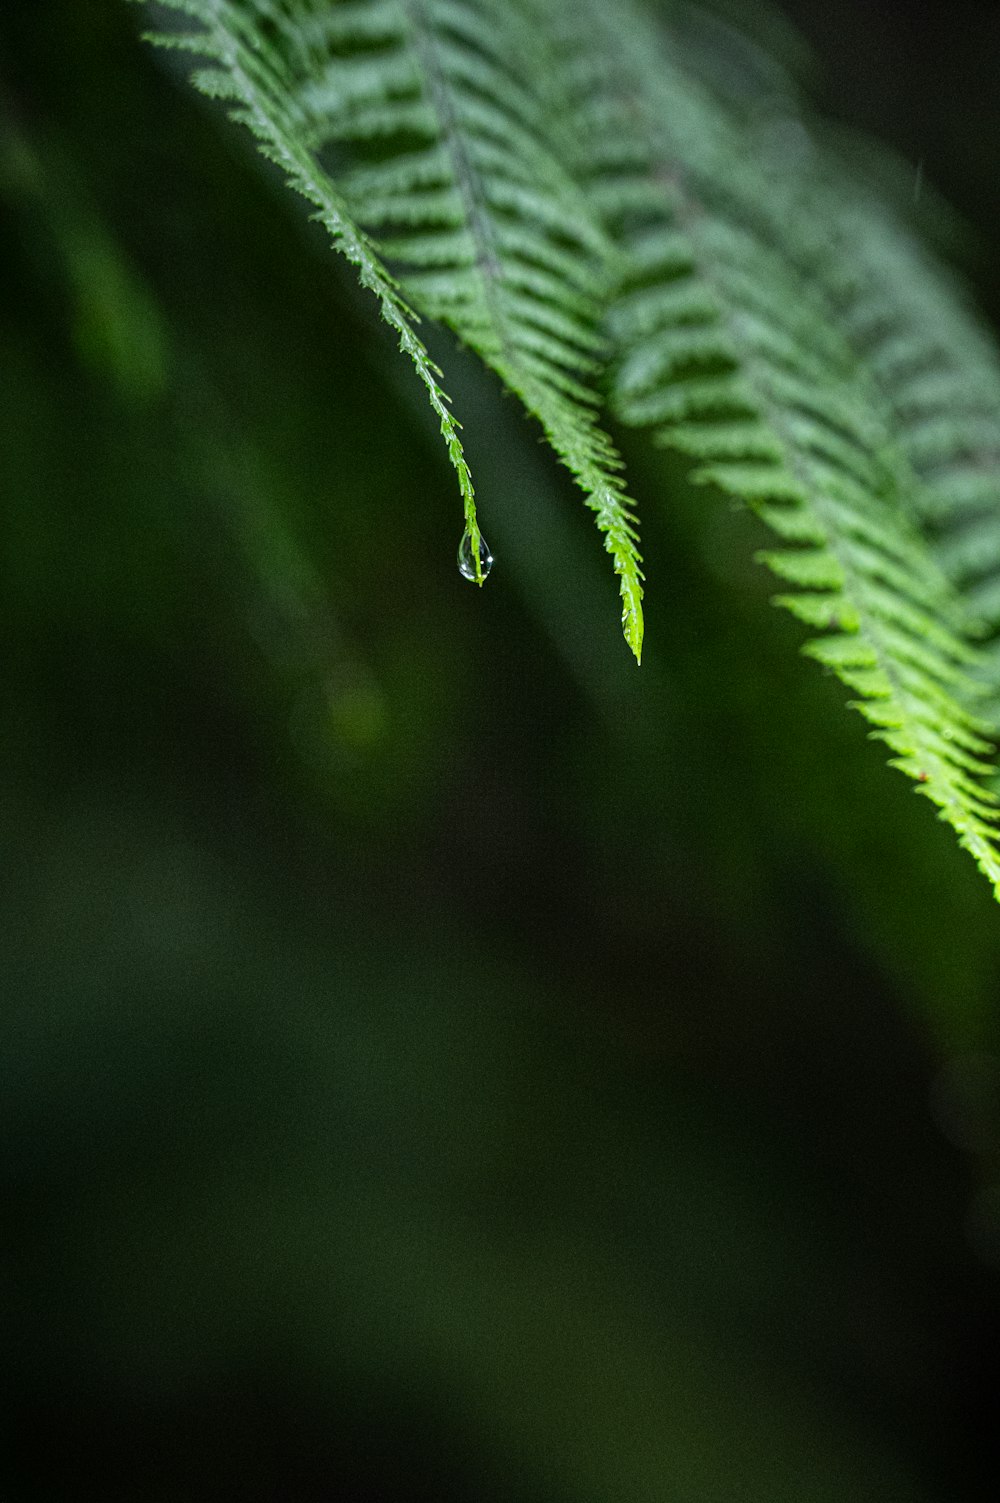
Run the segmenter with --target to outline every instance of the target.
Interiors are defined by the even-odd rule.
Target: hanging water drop
[[[458,568],[463,577],[471,582],[478,583],[471,532],[467,527],[461,539],[458,550]],[[491,570],[494,560],[484,537],[479,533],[479,565],[481,580],[485,580]]]

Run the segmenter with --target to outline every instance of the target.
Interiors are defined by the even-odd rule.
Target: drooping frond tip
[[[326,229],[335,248],[356,268],[361,284],[377,298],[382,316],[396,334],[400,350],[411,360],[437,418],[450,461],[458,479],[466,528],[478,531],[474,486],[455,417],[441,382],[442,374],[414,329],[419,320],[375,244],[358,223],[332,176],[320,167],[295,106],[292,73],[278,39],[296,36],[294,5],[286,15],[277,4],[240,5],[237,0],[157,0],[166,9],[181,12],[202,23],[196,32],[153,32],[146,39],[160,47],[187,51],[210,64],[196,71],[192,79],[203,94],[229,102],[231,117],[251,130],[262,154],[284,172],[288,185],[314,207],[312,217]],[[299,19],[304,33],[311,10],[316,21],[319,11],[303,3]],[[270,21],[277,36],[268,41]]]
[[[598,402],[594,381],[603,352],[599,325],[614,249],[553,138],[551,110],[532,32],[534,3],[498,7],[484,0],[184,0],[166,0],[203,24],[195,35],[159,39],[201,53],[211,65],[194,76],[202,91],[230,101],[232,116],[253,131],[263,152],[285,171],[290,184],[313,204],[335,245],[356,267],[362,284],[373,291],[427,389],[459,477],[467,530],[478,533],[471,476],[436,372],[414,330],[414,309],[449,326],[517,393],[587,497],[621,578],[626,639],[638,659],[642,638],[641,577],[635,529],[613,447],[594,417]]]

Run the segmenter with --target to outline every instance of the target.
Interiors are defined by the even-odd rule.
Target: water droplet
[[[458,551],[458,568],[463,577],[472,582],[477,582],[477,578],[471,533],[467,528],[461,539]],[[481,576],[483,580],[489,575],[494,559],[484,538],[480,532],[479,545],[479,560]]]

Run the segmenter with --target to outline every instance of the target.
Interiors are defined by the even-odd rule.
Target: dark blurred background
[[[588,515],[510,399],[441,338],[435,340],[467,438],[496,569],[481,594],[458,577],[459,498],[415,380],[345,270],[248,147],[137,35],[146,17],[116,0],[41,0],[0,14],[0,931],[0,1175],[2,1179],[0,1486],[4,1499],[574,1503],[955,1503],[996,1496],[1000,1315],[1000,913],[972,865],[840,706],[845,694],[795,654],[800,629],[769,608],[751,521],[699,493],[640,441],[624,439],[642,516],[649,589],[647,656],[637,672],[618,633],[615,584]],[[1000,17],[994,4],[801,0],[787,10],[814,51],[813,90],[825,110],[894,144],[914,184],[942,189],[969,223],[965,267],[994,317],[1000,312]]]

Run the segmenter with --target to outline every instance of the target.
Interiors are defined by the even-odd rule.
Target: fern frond
[[[195,77],[201,89],[233,101],[233,116],[253,130],[265,151],[314,205],[338,248],[357,266],[363,284],[375,292],[437,404],[443,404],[437,377],[412,329],[410,307],[446,324],[493,369],[540,422],[549,442],[587,496],[619,575],[625,636],[638,660],[643,640],[642,575],[636,526],[613,445],[598,423],[594,378],[603,354],[598,329],[613,250],[581,192],[550,149],[544,103],[530,85],[530,36],[517,3],[499,7],[483,0],[255,0],[170,0],[203,22],[207,35],[200,48],[214,63]],[[452,417],[446,437],[462,484],[469,524],[475,526],[474,505]]]
[[[935,805],[1000,893],[1000,859],[989,722],[1000,723],[1000,646],[992,659],[976,640],[975,615],[1000,637],[1000,362],[948,282],[894,219],[846,174],[836,153],[804,127],[793,78],[726,25],[739,68],[709,66],[719,32],[691,27],[691,7],[666,7],[663,25],[628,0],[206,0],[164,0],[196,21],[194,34],[164,39],[203,56],[198,87],[223,99],[306,200],[377,300],[428,391],[456,468],[476,561],[479,541],[471,479],[438,372],[413,328],[420,314],[446,324],[518,397],[585,494],[619,574],[625,636],[640,657],[643,585],[636,527],[616,451],[598,419],[605,380],[617,415],[686,457],[693,477],[751,507],[778,539],[758,556],[784,584],[775,600],[811,630],[804,650],[847,684],[873,735]]]
[[[744,77],[755,61],[756,48],[743,38],[737,65],[721,71],[750,153],[767,174],[771,216],[784,220],[783,246],[809,284],[822,293],[826,312],[845,336],[883,402],[894,437],[911,469],[904,498],[989,644],[977,663],[994,732],[1000,730],[1000,356],[964,284],[933,252],[936,247],[956,248],[968,234],[948,205],[916,174],[922,190],[917,214],[913,171],[887,148],[838,127],[806,132],[792,82],[780,73],[748,103],[732,96],[732,79]],[[789,153],[802,159],[790,171]]]
[[[697,461],[693,476],[750,505],[790,546],[761,553],[760,559],[793,588],[776,601],[821,634],[804,651],[834,672],[856,694],[855,706],[893,753],[891,762],[917,781],[1000,892],[996,803],[986,784],[992,770],[986,723],[974,712],[976,653],[965,637],[962,607],[913,522],[911,500],[922,484],[877,384],[797,261],[796,234],[769,210],[785,201],[743,157],[724,115],[672,62],[640,17],[631,14],[624,39],[620,6],[613,39],[598,8],[575,34],[576,107],[590,119],[585,148],[607,220],[625,246],[631,272],[609,320],[619,356],[612,390],[619,415]]]
[[[1000,359],[968,305],[967,294],[915,242],[912,235],[879,204],[842,194],[837,221],[841,246],[851,244],[851,260],[829,258],[828,274],[844,328],[892,411],[898,439],[920,483],[912,494],[944,569],[955,582],[991,644],[981,661],[993,727],[1000,728],[1000,443]]]
[[[271,18],[282,35],[296,36],[278,5],[242,8],[228,0],[157,0],[163,8],[185,14],[201,24],[193,33],[157,32],[146,37],[156,45],[192,53],[210,65],[193,76],[202,93],[228,101],[232,117],[252,131],[261,153],[281,169],[289,186],[311,204],[337,250],[356,268],[361,284],[377,298],[382,317],[395,332],[401,351],[410,358],[436,415],[459,485],[465,521],[480,584],[480,536],[472,477],[461,442],[458,424],[441,383],[442,374],[414,329],[415,317],[373,244],[357,224],[345,199],[328,176],[318,170],[303,141],[302,123],[293,106],[288,65],[279,48],[269,45],[257,24]]]

